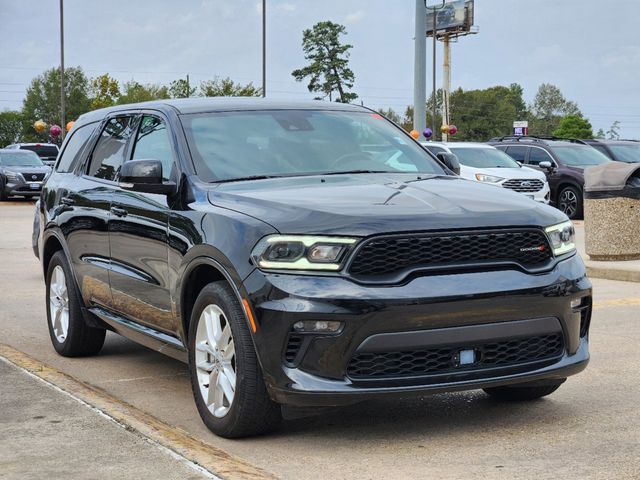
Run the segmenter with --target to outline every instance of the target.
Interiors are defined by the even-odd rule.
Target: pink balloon
[[[62,130],[60,126],[54,124],[54,125],[51,126],[50,131],[51,136],[55,137],[59,136],[62,132]]]
[[[453,135],[457,133],[457,127],[454,125],[450,125],[449,128],[449,134]]]

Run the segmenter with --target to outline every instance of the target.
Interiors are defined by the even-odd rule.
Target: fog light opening
[[[293,324],[294,331],[302,333],[335,333],[341,330],[342,326],[342,322],[338,321],[322,321],[306,320],[304,321],[299,321]]]
[[[574,309],[575,309],[581,306],[582,304],[582,298],[578,298],[576,299],[572,299],[570,303],[571,308]]]

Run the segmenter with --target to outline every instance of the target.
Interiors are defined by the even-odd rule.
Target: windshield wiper
[[[295,175],[251,175],[253,176],[237,177],[213,181],[212,183],[225,183],[232,182],[247,181],[256,180],[269,179],[285,177],[290,176],[297,176]]]
[[[377,173],[404,173],[402,172],[396,172],[385,170],[347,170],[349,171],[344,171],[326,172],[319,175],[328,175],[349,174],[354,174]],[[408,172],[403,172],[406,173]],[[414,172],[409,172],[412,173]]]

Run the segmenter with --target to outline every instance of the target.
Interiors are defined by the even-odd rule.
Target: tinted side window
[[[608,157],[613,159],[611,154],[609,152],[605,146],[596,144],[592,144],[591,146]]]
[[[524,163],[528,147],[522,146],[510,146],[506,149],[506,153],[511,156],[515,160]]]
[[[538,148],[532,148],[529,157],[529,164],[536,165],[543,161],[547,161],[552,163],[552,165],[555,163],[549,154],[545,150]]]
[[[71,136],[68,140],[55,169],[58,172],[64,173],[72,171],[80,158],[85,151],[85,148],[90,137],[95,128],[95,123],[82,126],[72,132]]]
[[[140,127],[134,148],[133,159],[154,159],[162,161],[162,172],[164,181],[170,179],[173,166],[173,152],[169,136],[166,125],[163,121],[156,117],[150,116],[144,116]]]
[[[136,121],[138,117],[132,116],[119,116],[110,119],[103,130],[97,143],[93,153],[88,175],[104,179],[111,180],[115,179],[124,160],[127,143],[129,139],[135,131]]]

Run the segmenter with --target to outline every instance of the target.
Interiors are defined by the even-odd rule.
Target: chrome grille
[[[529,193],[541,191],[544,185],[544,182],[538,179],[509,179],[501,185],[505,188],[511,189],[518,192],[525,193]]]

